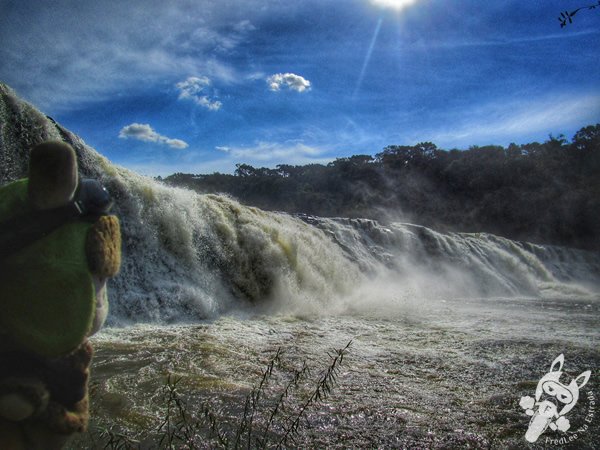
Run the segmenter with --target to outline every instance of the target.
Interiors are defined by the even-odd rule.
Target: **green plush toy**
[[[120,234],[118,218],[106,214],[111,205],[109,194],[97,183],[91,180],[78,180],[76,154],[67,143],[50,141],[36,146],[31,153],[28,178],[0,187],[0,449],[60,448],[68,435],[86,428],[88,417],[87,382],[92,351],[87,339],[101,327],[107,314],[106,280],[116,274],[120,265]]]

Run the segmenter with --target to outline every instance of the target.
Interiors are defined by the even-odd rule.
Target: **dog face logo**
[[[560,383],[564,361],[564,355],[560,354],[553,362],[549,372],[542,377],[538,383],[535,394],[535,399],[529,396],[521,397],[520,405],[531,418],[525,437],[531,443],[536,442],[540,435],[549,427],[554,430],[565,432],[570,428],[569,420],[564,417],[576,404],[579,398],[579,391],[589,380],[592,371],[585,371],[567,385]]]

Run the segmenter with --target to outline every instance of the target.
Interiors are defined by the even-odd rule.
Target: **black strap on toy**
[[[64,206],[47,210],[31,211],[11,218],[4,222],[0,223],[0,261],[47,235],[61,226],[76,220],[85,220],[96,221],[100,216],[108,214],[113,204],[111,196],[102,184],[96,180],[88,179],[82,179],[79,184],[73,200]]]

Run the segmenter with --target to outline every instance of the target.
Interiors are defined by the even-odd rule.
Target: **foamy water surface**
[[[549,369],[551,363],[561,352],[565,358],[563,382],[567,383],[584,370],[591,370],[593,375],[583,391],[598,393],[600,307],[597,299],[487,299],[405,302],[385,314],[375,309],[371,314],[314,317],[233,315],[198,324],[165,326],[145,325],[106,329],[94,338],[96,352],[92,382],[94,424],[118,424],[123,430],[142,439],[159,423],[162,387],[168,373],[182,378],[181,390],[194,408],[208,399],[223,408],[224,421],[240,414],[245,396],[259,381],[269,359],[281,348],[285,365],[299,367],[304,360],[312,367],[314,376],[327,365],[326,351],[352,343],[339,375],[337,387],[326,401],[309,409],[308,425],[302,427],[297,445],[316,447],[461,447],[488,448],[525,447],[524,435],[530,418],[518,404],[521,396],[534,394],[536,383]],[[598,416],[585,433],[580,433],[576,448],[593,448],[600,432]],[[569,417],[573,428],[583,425],[590,399],[583,394]],[[560,432],[547,430],[547,437],[559,438]],[[274,380],[271,393],[283,388]],[[544,434],[537,443],[543,444]]]

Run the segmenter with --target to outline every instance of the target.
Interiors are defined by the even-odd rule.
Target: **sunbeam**
[[[369,63],[378,35],[380,31],[383,20],[381,16],[378,21],[371,41],[363,63],[360,73],[352,98],[355,99],[359,91],[363,81],[365,75],[366,69]]]

